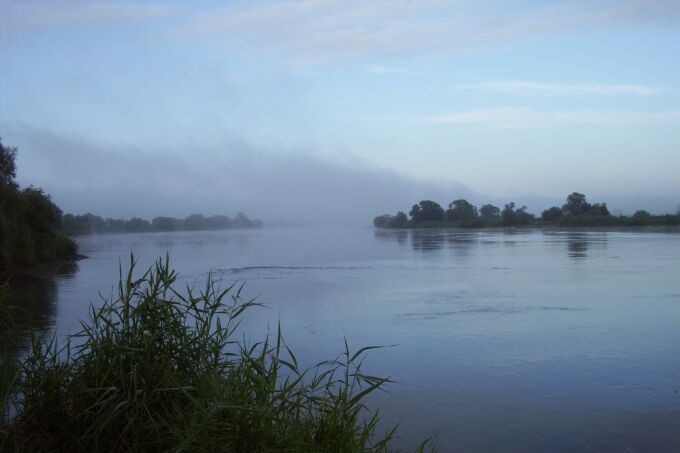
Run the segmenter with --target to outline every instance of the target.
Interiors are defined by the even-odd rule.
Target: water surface
[[[49,280],[27,282],[17,288],[17,300],[28,309],[21,322],[28,329],[53,327],[63,334],[76,330],[90,303],[112,294],[120,260],[125,265],[131,250],[139,260],[140,269],[167,252],[185,282],[202,282],[210,272],[228,282],[246,281],[245,294],[268,306],[250,313],[244,328],[255,340],[281,322],[288,342],[305,364],[332,357],[342,350],[345,336],[354,348],[376,344],[394,346],[371,353],[366,363],[369,371],[398,381],[370,402],[383,410],[385,425],[401,422],[399,445],[409,448],[436,432],[440,450],[524,451],[528,450],[669,451],[680,447],[680,230],[569,231],[559,230],[451,230],[387,231],[350,227],[319,227],[210,232],[187,232],[80,237],[81,252],[90,257]]]

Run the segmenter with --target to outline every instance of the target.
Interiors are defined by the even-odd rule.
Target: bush
[[[221,290],[209,276],[202,290],[187,289],[184,295],[174,289],[178,274],[170,269],[166,257],[138,278],[133,277],[134,259],[126,276],[121,273],[117,298],[90,309],[90,316],[80,332],[59,349],[53,336],[35,341],[22,367],[21,377],[14,391],[15,417],[4,426],[4,449],[39,451],[157,451],[164,450],[215,451],[320,451],[333,452],[386,451],[395,430],[376,440],[377,412],[369,412],[362,404],[363,399],[390,380],[364,374],[360,367],[368,347],[351,353],[348,346],[335,360],[322,362],[310,369],[302,371],[279,331],[254,344],[233,340],[241,315],[256,303],[241,299],[241,289],[232,286]]]
[[[16,149],[5,147],[0,143],[0,270],[53,258],[75,258],[77,249],[76,244],[61,233],[61,211],[42,189],[31,187],[21,190],[14,180],[16,169],[15,165]]]

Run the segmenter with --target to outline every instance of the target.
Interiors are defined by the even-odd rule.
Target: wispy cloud
[[[501,107],[497,108],[470,110],[425,118],[426,122],[441,124],[477,125],[496,128],[510,128],[514,129],[525,128],[545,127],[559,125],[631,125],[680,124],[680,111],[635,112],[611,110],[566,110],[544,111],[527,108],[515,107]]]
[[[133,1],[106,1],[62,0],[38,1],[32,0],[22,1],[0,0],[0,23],[4,29],[24,31],[38,27],[47,27],[57,25],[68,25],[72,26],[108,23],[118,23],[128,21],[139,21],[166,16],[176,11],[175,6],[159,3],[145,3]]]
[[[381,75],[388,74],[412,74],[413,72],[409,68],[401,66],[390,66],[378,64],[371,64],[366,69],[368,73],[373,74]]]
[[[544,83],[528,81],[508,80],[510,81],[492,81],[460,85],[456,86],[455,91],[476,91],[483,92],[528,94],[550,96],[602,95],[606,96],[625,95],[648,96],[660,94],[662,90],[652,86],[629,84],[599,84],[595,83],[587,84],[574,84]]]
[[[508,44],[514,39],[554,33],[600,30],[604,28],[674,25],[680,23],[680,2],[664,0],[577,0],[548,2],[491,0],[472,2],[460,0],[421,0],[417,2],[406,0],[290,0],[255,2],[229,2],[222,6],[193,3],[145,2],[138,0],[117,1],[55,0],[0,0],[0,23],[4,31],[56,25],[87,26],[93,23],[110,23],[133,20],[151,20],[175,12],[174,21],[161,31],[166,37],[170,29],[184,36],[209,37],[212,43],[219,42],[245,51],[276,52],[297,61],[334,61],[358,58],[367,60],[396,55],[438,55]]]
[[[403,0],[348,1],[330,0],[286,0],[273,2],[238,3],[193,15],[181,28],[182,32],[194,35],[205,35],[247,48],[266,51],[282,52],[292,57],[310,60],[331,60],[395,55],[451,53],[497,45],[507,45],[512,39],[559,32],[578,32],[615,27],[631,27],[680,23],[680,3],[661,0],[607,0],[596,2],[581,0],[547,2],[486,0],[481,2],[426,0],[415,2]]]

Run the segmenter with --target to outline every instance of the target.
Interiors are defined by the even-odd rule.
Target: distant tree
[[[567,197],[567,202],[563,205],[562,210],[565,215],[577,216],[586,214],[589,211],[590,207],[586,200],[586,196],[580,193],[574,192]]]
[[[543,211],[541,216],[543,220],[552,222],[557,220],[562,217],[563,213],[562,209],[558,207],[552,207]]]
[[[530,223],[534,219],[534,215],[527,212],[527,206],[522,206],[521,208],[517,208],[514,202],[506,204],[501,214],[503,225],[509,226],[516,225],[525,225]]]
[[[176,228],[176,220],[170,217],[156,217],[152,220],[151,225],[152,229],[156,231],[174,231]]]
[[[477,208],[466,200],[462,199],[458,199],[449,204],[449,208],[445,213],[445,219],[450,222],[459,222],[463,225],[468,225],[473,224],[478,215]]]
[[[234,218],[234,219],[232,223],[233,227],[238,228],[251,228],[257,226],[242,212],[238,212]]]
[[[146,220],[138,217],[134,217],[125,223],[125,228],[127,232],[148,232],[151,228],[150,223]]]
[[[516,223],[515,208],[515,202],[507,203],[501,213],[501,216],[503,225],[508,226],[514,225]]]
[[[186,217],[183,222],[183,228],[187,230],[199,230],[204,229],[205,221],[205,217],[201,214],[193,214]]]
[[[387,214],[375,217],[373,222],[375,227],[380,228],[402,228],[408,225],[408,218],[404,212],[400,211],[394,216]]]
[[[517,225],[526,225],[530,223],[534,218],[533,214],[527,212],[527,207],[523,206],[520,208],[515,210],[515,221]]]
[[[126,231],[126,221],[121,219],[107,218],[105,221],[108,232],[113,233],[120,233]]]
[[[395,215],[395,216],[390,218],[389,221],[389,226],[393,228],[402,228],[406,226],[407,226],[408,221],[408,217],[407,216],[404,212],[400,211]]]
[[[638,220],[650,218],[652,216],[651,215],[648,211],[644,210],[639,210],[635,212],[632,217],[635,219],[640,219]]]
[[[444,209],[437,203],[430,200],[423,200],[417,205],[414,204],[409,214],[411,216],[414,223],[418,223],[428,221],[440,221],[444,219]]]
[[[206,218],[206,229],[226,229],[232,227],[232,220],[228,216],[222,215],[213,215],[213,216]]]
[[[590,206],[588,213],[591,215],[600,216],[610,216],[610,213],[607,207],[606,203],[595,203]]]
[[[391,216],[388,214],[383,214],[385,215],[381,215],[374,218],[373,223],[376,228],[385,228],[389,226]]]
[[[499,208],[491,204],[487,204],[482,206],[479,210],[480,215],[481,219],[490,220],[500,219],[501,215],[501,212]]]

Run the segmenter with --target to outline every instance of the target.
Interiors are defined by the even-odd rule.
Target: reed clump
[[[377,437],[378,413],[369,411],[362,403],[367,395],[383,387],[390,380],[362,373],[361,365],[368,347],[352,353],[348,347],[336,358],[303,370],[278,331],[253,344],[235,338],[240,318],[256,302],[242,299],[240,288],[232,286],[223,289],[210,276],[200,289],[189,287],[177,290],[177,274],[170,269],[167,258],[158,262],[138,278],[134,277],[135,262],[132,257],[129,271],[121,274],[117,297],[90,308],[89,319],[82,323],[82,330],[59,348],[54,336],[35,337],[11,392],[14,415],[3,423],[0,450],[41,451],[291,451],[357,452],[362,451],[388,451],[395,429]]]

